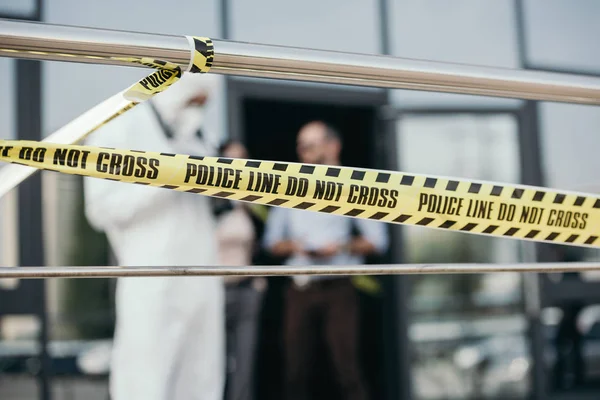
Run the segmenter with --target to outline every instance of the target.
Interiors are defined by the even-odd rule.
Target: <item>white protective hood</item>
[[[172,128],[175,135],[172,145],[180,152],[207,155],[215,155],[216,146],[220,139],[221,127],[220,129],[221,117],[220,113],[222,98],[222,77],[211,74],[198,74],[184,73],[180,80],[167,90],[151,100],[165,122]],[[208,98],[207,102],[201,107],[186,108],[186,103],[199,94],[205,94]],[[199,126],[203,132],[202,141],[195,135]]]

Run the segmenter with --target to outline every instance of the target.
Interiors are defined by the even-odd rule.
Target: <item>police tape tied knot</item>
[[[517,239],[592,247],[600,247],[600,197],[588,194],[573,193],[520,185],[506,185],[497,183],[346,167],[194,156],[71,145],[60,145],[21,141],[0,141],[0,160],[52,171],[151,186],[241,201],[380,221]]]

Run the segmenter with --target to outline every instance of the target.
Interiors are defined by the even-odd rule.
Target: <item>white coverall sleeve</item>
[[[156,209],[168,196],[169,190],[165,189],[112,181],[103,179],[86,177],[84,181],[85,213],[90,223],[95,229],[103,231],[110,227],[127,225],[138,215],[145,212],[150,208]],[[154,116],[146,103],[140,105],[117,118],[95,132],[86,141],[86,145],[102,147],[111,147],[128,150],[148,150],[172,153],[173,149],[155,121]]]

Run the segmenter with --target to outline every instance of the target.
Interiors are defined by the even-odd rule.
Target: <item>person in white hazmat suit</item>
[[[116,324],[110,374],[110,395],[112,400],[221,400],[224,387],[225,354],[224,331],[224,291],[221,277],[139,277],[118,279],[116,297]],[[84,178],[85,214],[93,227],[106,233],[120,266],[175,266],[216,265],[215,225],[208,198],[197,194],[91,178]],[[216,143],[218,132],[211,128],[218,116],[215,94],[220,84],[220,76],[184,73],[182,78],[167,90],[117,118],[90,136],[87,145],[194,155],[211,155],[214,151],[210,143]]]

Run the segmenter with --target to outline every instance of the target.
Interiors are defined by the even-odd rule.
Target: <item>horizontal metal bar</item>
[[[336,52],[218,40],[214,40],[215,56],[211,71],[222,74],[343,84],[491,96],[600,105],[600,79],[593,77],[437,62],[375,55]],[[9,51],[0,51],[0,55],[48,60],[120,65],[132,66],[126,62],[112,59],[112,57],[150,57],[172,62],[184,67],[188,66],[190,51],[185,36],[177,36],[107,30],[26,22],[0,21],[0,47]]]
[[[600,263],[584,263],[540,263],[494,264],[390,264],[368,265],[296,266],[242,266],[238,267],[210,266],[178,267],[111,267],[101,266],[79,267],[0,267],[0,278],[103,278],[126,277],[145,277],[204,276],[281,276],[304,275],[377,275],[400,274],[457,274],[511,272],[541,272],[548,273],[584,271],[600,271]]]
[[[46,60],[142,67],[149,67],[114,58],[141,57],[150,57],[172,62],[186,69],[190,60],[190,45],[184,36],[163,35],[78,27],[46,24],[42,23],[0,20],[0,56]]]

